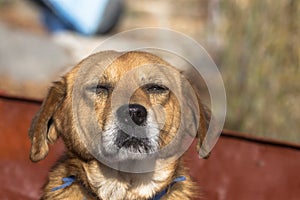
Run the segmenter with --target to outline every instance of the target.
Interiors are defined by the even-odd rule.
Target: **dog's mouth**
[[[151,151],[151,143],[149,139],[150,138],[141,138],[131,135],[128,134],[121,130],[120,130],[117,132],[117,136],[115,141],[115,145],[120,149],[126,149],[136,153],[150,153]]]
[[[102,143],[100,146],[101,151],[107,160],[112,161],[110,162],[121,161],[144,160],[150,157],[156,156],[156,154],[159,149],[159,139],[160,129],[158,128],[156,123],[151,116],[150,113],[146,119],[140,120],[140,116],[144,116],[143,113],[136,112],[138,113],[132,113],[131,112],[132,116],[127,114],[119,113],[116,118],[113,119],[105,129],[101,135],[101,139]],[[136,109],[140,107],[134,104],[128,108]]]

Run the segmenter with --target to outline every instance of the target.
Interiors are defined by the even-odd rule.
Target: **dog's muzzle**
[[[116,112],[120,130],[117,133],[117,135],[115,143],[116,144],[118,148],[132,148],[138,150],[141,148],[145,151],[147,152],[150,146],[150,142],[148,138],[147,139],[146,131],[147,111],[145,107],[139,104],[127,104],[129,105],[124,105],[119,108]]]

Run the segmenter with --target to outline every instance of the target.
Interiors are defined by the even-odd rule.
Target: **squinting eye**
[[[154,84],[150,84],[145,86],[147,92],[150,93],[156,93],[158,94],[167,92],[169,89],[166,87],[162,85]]]
[[[94,93],[98,95],[103,94],[107,95],[112,89],[113,88],[109,85],[105,84],[100,84],[96,85],[93,85],[89,86],[85,89],[87,89],[87,91]]]
[[[111,88],[110,86],[106,85],[97,85],[95,88],[96,95],[97,94],[106,94],[110,92]]]

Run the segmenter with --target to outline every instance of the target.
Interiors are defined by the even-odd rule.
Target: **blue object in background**
[[[82,34],[87,35],[92,35],[98,33],[104,33],[110,30],[117,22],[121,13],[122,9],[122,5],[121,0],[57,0],[41,0],[48,9],[44,9],[43,13],[44,17],[44,21],[48,28],[53,31],[59,31],[67,29],[74,30]]]

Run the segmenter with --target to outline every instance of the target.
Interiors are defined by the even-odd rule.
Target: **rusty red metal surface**
[[[53,164],[62,151],[63,147],[61,142],[56,145],[51,151],[47,159],[39,163],[32,163],[29,159],[29,155],[30,143],[27,132],[32,118],[37,111],[40,105],[39,101],[11,98],[0,96],[0,172],[0,199],[16,200],[23,199],[21,200],[37,199],[40,195],[40,189],[45,181],[46,180],[47,172]]]
[[[231,200],[271,200],[299,199],[300,195],[300,175],[298,171],[300,168],[300,147],[297,145],[290,146],[285,143],[263,140],[261,141],[256,138],[248,137],[225,130],[214,148],[210,157],[208,160],[198,160],[192,148],[187,152],[187,165],[190,166],[191,174],[199,184],[202,190],[202,199]]]
[[[185,155],[186,163],[190,168],[190,172],[192,176],[199,185],[201,189],[201,199],[214,200],[287,200],[298,200],[300,197],[300,174],[298,171],[300,168],[300,146],[295,144],[291,144],[248,136],[244,134],[240,134],[236,132],[224,130],[209,159],[205,160],[199,159],[195,151],[194,143]],[[61,142],[57,143],[51,148],[49,156],[43,161],[39,163],[32,163],[29,159],[29,152],[30,144],[27,133],[32,118],[42,102],[35,100],[8,97],[0,94],[0,182],[2,183],[0,189],[0,199],[37,199],[40,195],[40,189],[45,181],[48,171],[63,150],[63,146]]]

